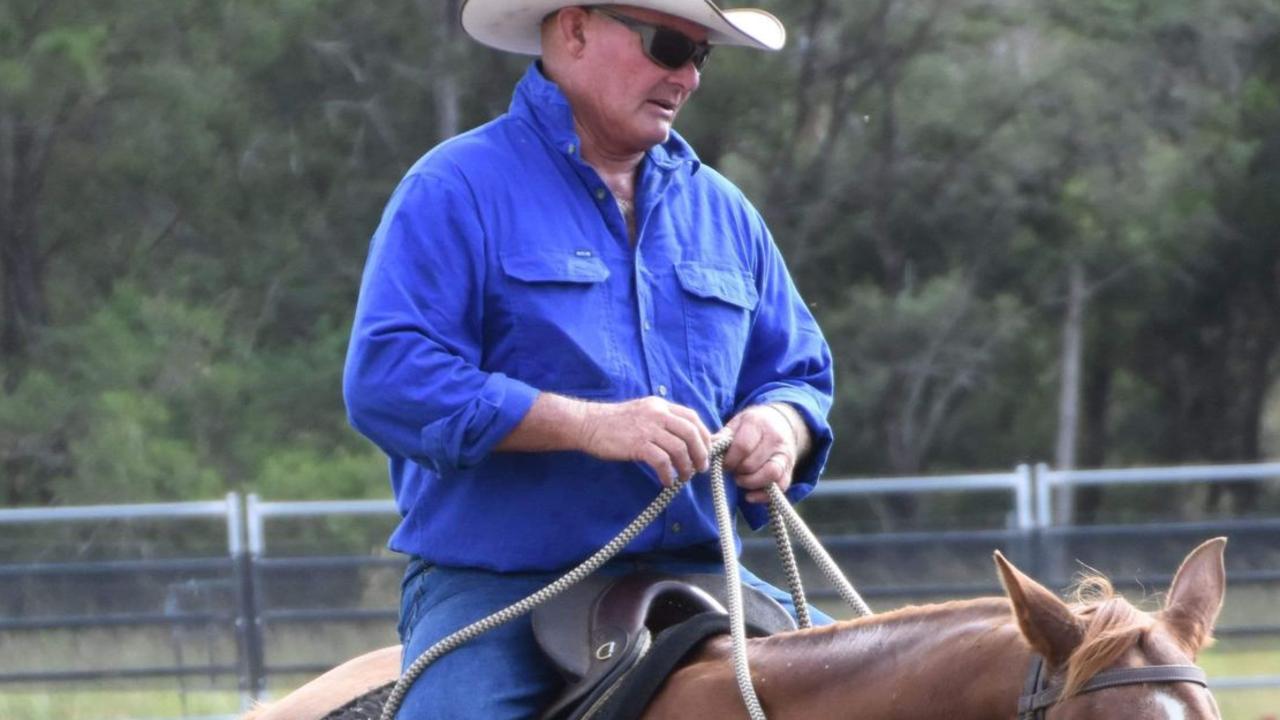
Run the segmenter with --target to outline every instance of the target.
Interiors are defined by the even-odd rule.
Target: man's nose
[[[691,94],[699,88],[701,74],[692,61],[687,62],[678,69],[671,71],[671,77],[673,82],[681,87],[687,94]]]

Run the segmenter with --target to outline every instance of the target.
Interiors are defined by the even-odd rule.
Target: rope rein
[[[653,501],[612,540],[586,560],[550,584],[516,603],[469,625],[440,640],[421,654],[400,676],[382,708],[381,720],[393,720],[411,686],[430,664],[474,638],[525,614],[555,597],[593,573],[621,551],[665,510],[687,482],[677,479],[672,485],[663,489]],[[735,674],[745,704],[752,720],[766,720],[752,684],[746,652],[745,624],[738,561],[733,536],[732,518],[724,485],[723,458],[733,438],[723,437],[713,443],[711,450],[711,484],[725,570],[727,607],[729,612]],[[811,627],[807,604],[787,529],[797,534],[801,544],[818,565],[821,571],[857,616],[871,615],[871,611],[804,523],[777,486],[769,486],[771,522],[780,560],[783,564],[801,628]]]
[[[713,447],[712,472],[711,486],[723,560],[725,568],[726,596],[735,675],[743,701],[752,720],[766,720],[752,683],[746,649],[745,623],[739,567],[733,533],[732,519],[723,480],[723,454],[732,440],[726,439]]]
[[[781,490],[775,484],[768,487],[771,511],[776,510],[781,514],[788,529],[796,534],[801,545],[815,562],[827,581],[834,587],[842,599],[853,610],[855,617],[864,617],[872,615],[872,611],[794,508],[787,500]],[[795,584],[791,589],[794,598],[797,592],[803,593],[797,576]],[[792,555],[789,564],[794,565],[794,555]],[[788,564],[784,559],[784,565]]]

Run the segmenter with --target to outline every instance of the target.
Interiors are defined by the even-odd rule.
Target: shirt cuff
[[[479,464],[520,423],[530,410],[539,391],[527,384],[499,373],[489,375],[476,398],[451,415],[427,425],[420,434],[425,457],[431,458],[435,470],[442,475]]]
[[[819,402],[813,395],[801,388],[789,387],[774,387],[751,397],[742,407],[781,402],[785,402],[796,410],[804,421],[810,434],[811,445],[808,456],[796,469],[789,489],[783,494],[794,505],[813,492],[830,455],[834,441],[833,433]],[[744,517],[753,529],[758,529],[768,522],[767,505],[746,502],[744,498],[739,504]]]

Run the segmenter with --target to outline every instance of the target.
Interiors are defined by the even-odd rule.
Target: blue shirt
[[[633,248],[623,216],[601,177],[581,159],[569,102],[534,63],[518,85],[508,114],[436,147],[413,166],[391,197],[374,237],[366,264],[344,376],[344,392],[351,423],[389,455],[391,482],[402,519],[389,546],[437,564],[507,571],[563,569],[598,550],[652,501],[661,487],[652,470],[638,463],[605,462],[577,452],[513,453],[493,449],[525,416],[540,390],[604,403],[653,395],[694,409],[713,432],[750,404],[785,401],[801,412],[814,437],[814,449],[789,492],[793,502],[812,491],[833,441],[827,420],[833,380],[829,347],[793,284],[763,220],[736,187],[700,161],[678,134],[646,153],[636,191],[638,240]],[[708,477],[696,476],[662,516],[629,545],[625,553],[667,552],[718,541]],[[741,502],[732,483],[729,495],[756,528],[768,519],[765,507]]]

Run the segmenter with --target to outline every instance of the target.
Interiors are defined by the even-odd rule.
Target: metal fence
[[[20,606],[0,616],[0,633],[27,633],[94,628],[221,627],[233,634],[240,649],[253,645],[252,605],[245,602],[250,596],[250,559],[244,548],[244,514],[240,497],[232,492],[221,501],[48,508],[0,509],[0,528],[18,529],[38,525],[99,525],[115,522],[210,520],[225,527],[225,553],[198,557],[186,556],[145,559],[44,560],[15,562],[0,555],[0,584],[6,592],[5,604]],[[188,610],[167,598],[160,606],[108,612],[48,612],[41,607],[27,608],[16,597],[24,581],[82,579],[86,585],[99,584],[104,577],[126,578],[135,587],[139,578],[158,576],[181,577],[184,583],[212,580],[229,589],[235,600],[215,610]],[[10,670],[0,673],[0,684],[73,683],[122,679],[179,678],[198,675],[245,677],[249,675],[244,656],[234,663],[209,663],[190,668],[180,664],[122,667]],[[175,592],[181,585],[169,585]]]
[[[1053,512],[1082,487],[1203,486],[1246,480],[1280,488],[1280,463],[1244,465],[1057,472],[1043,465],[1018,467],[1007,473],[909,478],[832,479],[824,481],[802,509],[828,528],[814,527],[869,601],[999,593],[988,559],[991,548],[1000,548],[1026,570],[1051,586],[1065,585],[1071,557],[1091,557],[1087,545],[1115,561],[1117,546],[1134,547],[1137,567],[1112,566],[1115,584],[1139,583],[1160,587],[1167,583],[1180,555],[1205,536],[1225,534],[1263,560],[1228,567],[1231,586],[1280,587],[1280,570],[1265,550],[1280,552],[1280,517],[1259,517],[1190,522],[1153,522],[1075,526],[1058,523]],[[0,683],[71,683],[108,679],[183,678],[191,676],[234,678],[245,700],[263,695],[272,676],[317,673],[340,657],[271,662],[267,639],[273,628],[372,621],[393,624],[397,613],[390,604],[369,607],[327,603],[325,593],[298,590],[333,572],[344,576],[372,568],[398,575],[404,560],[368,549],[297,553],[285,545],[309,545],[306,534],[287,531],[272,545],[269,524],[371,518],[385,526],[395,522],[395,505],[390,501],[265,502],[253,494],[243,499],[233,492],[222,501],[43,509],[0,509],[0,529],[36,525],[202,519],[225,525],[225,554],[113,560],[18,561],[0,556],[0,578],[11,584],[18,579],[117,576],[165,578],[162,605],[117,612],[8,613],[0,618],[0,632],[17,633],[82,628],[193,627],[234,637],[235,662],[209,662],[160,666],[0,671]],[[860,508],[892,498],[985,498],[978,506],[989,510],[984,523],[976,527],[872,530],[842,527],[841,503]],[[1280,635],[1280,624],[1270,615],[1218,628],[1220,637]],[[181,590],[193,583],[219,592],[216,607],[189,608],[181,600]],[[1217,688],[1280,688],[1280,675],[1213,679]],[[743,552],[750,563],[772,550],[771,540],[748,537]],[[877,574],[877,568],[925,567],[923,573]],[[281,577],[302,578],[290,589],[272,588]],[[819,600],[830,594],[816,588],[809,594]],[[384,526],[372,535],[385,538]]]

